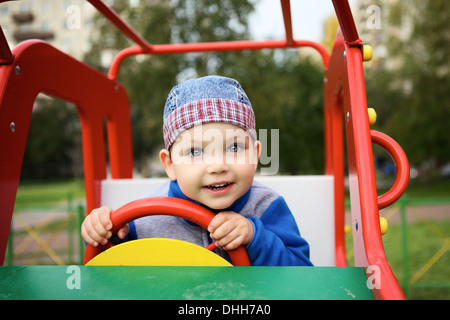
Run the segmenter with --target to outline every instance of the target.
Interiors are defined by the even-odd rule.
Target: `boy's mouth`
[[[216,191],[224,189],[231,185],[233,183],[227,182],[225,183],[213,184],[205,186],[208,189],[214,191]]]

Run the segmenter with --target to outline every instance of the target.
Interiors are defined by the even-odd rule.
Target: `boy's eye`
[[[203,155],[203,150],[200,148],[192,148],[188,151],[188,155],[192,157],[198,157],[202,155]]]
[[[239,144],[236,143],[232,145],[227,148],[228,153],[229,152],[233,152],[236,153],[242,150],[244,148]]]

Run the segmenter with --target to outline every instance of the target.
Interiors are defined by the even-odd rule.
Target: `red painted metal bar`
[[[401,288],[386,259],[380,231],[377,193],[372,148],[372,138],[370,132],[365,91],[362,53],[360,47],[349,45],[339,32],[330,60],[329,68],[326,74],[325,97],[329,96],[326,101],[325,110],[331,110],[338,106],[343,106],[346,129],[347,150],[352,219],[352,226],[356,266],[369,267],[377,271],[378,282],[374,287],[372,291],[376,298],[387,299],[404,299],[405,297]],[[327,165],[336,170],[336,166],[341,166],[341,146],[333,147],[336,142],[331,138],[336,134],[340,134],[341,127],[337,126],[329,128],[326,137],[326,143],[328,155]],[[343,230],[338,230],[337,238],[341,237]],[[335,116],[342,119],[342,108],[339,116]],[[342,103],[331,104],[342,99]],[[342,223],[339,219],[338,224],[343,227]],[[327,119],[333,117],[328,114]],[[336,109],[334,112],[339,113]]]
[[[290,0],[280,0],[282,9],[284,23],[286,36],[287,45],[289,46],[293,44],[293,37],[292,24],[291,11],[290,4]]]
[[[151,44],[149,43],[138,33],[130,26],[112,9],[100,0],[88,0],[93,6],[109,20],[127,37],[142,48],[145,52],[151,49]]]
[[[400,145],[390,137],[380,132],[371,129],[371,137],[373,142],[386,150],[390,155],[395,163],[397,172],[395,182],[389,191],[378,197],[378,208],[382,209],[396,202],[402,195],[406,189],[409,182],[410,172],[409,162],[406,155]]]
[[[324,94],[324,111],[325,165],[325,173],[334,177],[334,184],[335,232],[335,265],[339,267],[347,266],[345,235],[344,231],[345,227],[345,193],[344,178],[345,174],[344,153],[343,116],[342,118],[343,100],[340,87],[336,92],[333,87],[328,84],[332,79],[328,79],[329,75],[327,73],[325,77]]]
[[[349,45],[360,45],[361,43],[354,21],[350,6],[349,5],[348,0],[332,0],[342,33],[345,40]]]
[[[0,148],[0,209],[0,261],[3,262],[21,169],[32,111],[37,94],[41,92],[74,103],[77,108],[81,123],[87,212],[99,206],[100,181],[106,178],[106,157],[104,133],[104,122],[105,118],[108,138],[109,161],[113,178],[131,178],[133,167],[131,129],[128,98],[124,88],[118,83],[109,79],[105,75],[65,54],[42,41],[30,40],[20,44],[13,49],[14,60],[11,64],[0,66]]]
[[[120,66],[124,59],[133,55],[146,54],[171,54],[195,52],[216,51],[230,51],[249,50],[272,49],[308,47],[312,47],[318,51],[322,58],[325,70],[328,66],[329,60],[329,55],[326,49],[320,44],[316,42],[305,40],[293,40],[292,44],[288,45],[286,40],[269,40],[265,41],[239,41],[217,42],[192,43],[178,44],[172,44],[152,45],[151,50],[147,52],[138,46],[130,47],[123,50],[116,56],[110,68],[108,76],[112,79],[116,79],[119,71]]]

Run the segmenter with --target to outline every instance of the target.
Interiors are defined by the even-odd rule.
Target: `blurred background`
[[[388,258],[408,297],[415,299],[450,299],[450,293],[450,144],[450,100],[446,98],[450,87],[450,2],[443,0],[351,0],[351,5],[360,38],[374,49],[373,61],[364,64],[368,106],[376,110],[378,117],[373,128],[392,136],[404,149],[411,164],[411,182],[405,194],[397,204],[380,212],[389,222],[389,231],[383,238]],[[152,177],[165,176],[156,155],[162,146],[162,109],[172,85],[189,78],[213,74],[228,76],[238,79],[246,91],[254,107],[258,129],[279,129],[280,166],[278,174],[324,174],[323,99],[322,95],[324,70],[320,56],[311,49],[302,49],[196,53],[183,55],[139,56],[127,59],[123,64],[118,79],[127,88],[131,106],[135,168],[135,177]],[[34,107],[14,216],[7,264],[50,264],[79,263],[80,253],[78,225],[83,213],[83,172],[80,125],[74,105],[39,94]],[[267,0],[147,0],[104,1],[112,7],[133,27],[151,43],[157,44],[257,39],[280,39],[284,37],[281,8],[279,1]],[[27,39],[44,39],[59,49],[106,73],[113,56],[132,44],[85,0],[22,0],[0,4],[0,23],[11,48]],[[331,0],[307,1],[292,1],[294,38],[320,42],[331,52],[338,25]],[[391,187],[395,176],[395,167],[387,153],[374,145],[374,158],[380,194]],[[348,238],[349,264],[352,260],[352,242],[350,233]]]

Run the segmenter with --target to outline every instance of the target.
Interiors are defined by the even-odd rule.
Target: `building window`
[[[45,2],[41,4],[40,7],[40,12],[42,13],[46,13],[50,11],[50,4],[47,2]]]
[[[31,12],[31,4],[27,3],[26,3],[22,5],[20,9],[20,12],[23,13],[27,13]]]
[[[9,13],[9,7],[7,6],[0,6],[0,15],[3,16],[8,15]]]
[[[41,23],[40,28],[41,31],[48,31],[49,29],[49,25],[47,21],[45,21]]]

